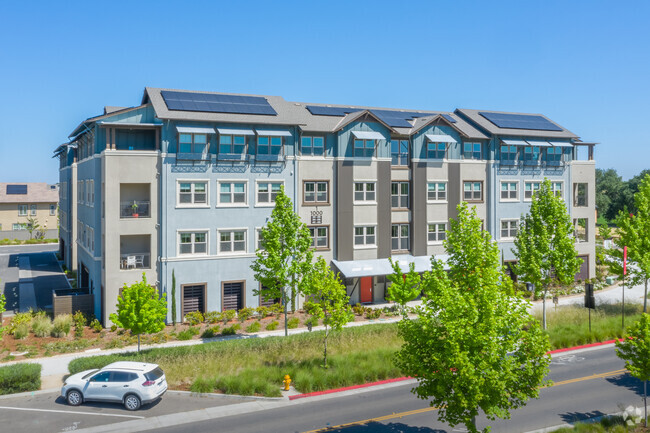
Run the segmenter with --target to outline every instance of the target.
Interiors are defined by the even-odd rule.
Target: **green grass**
[[[622,417],[618,416],[614,416],[612,417],[604,417],[599,422],[593,423],[584,423],[578,422],[572,427],[566,427],[554,431],[557,433],[621,433],[634,432],[634,427],[630,430],[625,426]]]
[[[223,341],[193,346],[151,349],[143,352],[81,358],[72,361],[69,366],[71,374],[91,368],[100,368],[117,360],[134,360],[157,363],[164,369],[171,389],[190,389],[197,392],[220,392],[232,394],[278,396],[284,375],[289,373],[297,390],[307,392],[402,376],[401,372],[393,366],[392,357],[401,344],[396,325],[381,324],[346,329],[330,336],[328,347],[330,369],[322,369],[322,344],[323,332],[304,333],[287,337],[276,337]]]
[[[41,385],[41,364],[16,364],[11,366],[0,367],[0,395],[39,390]]]

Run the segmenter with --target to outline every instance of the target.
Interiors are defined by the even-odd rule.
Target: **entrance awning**
[[[394,272],[387,257],[382,259],[342,261],[332,260],[332,262],[345,278],[354,278],[370,276],[380,276],[389,275]],[[431,270],[430,256],[420,256],[405,255],[401,256],[396,256],[392,257],[393,261],[397,261],[402,272],[408,272],[410,263],[415,263],[415,271],[419,273]],[[434,257],[443,261],[445,269],[449,269],[446,265],[448,255],[439,255]]]

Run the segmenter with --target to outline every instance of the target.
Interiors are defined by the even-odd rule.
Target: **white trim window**
[[[281,181],[258,181],[257,184],[257,205],[274,205],[276,197],[280,192],[284,183]]]
[[[355,248],[370,247],[376,247],[375,226],[355,226],[354,242]]]
[[[328,193],[329,186],[327,181],[303,181],[304,197],[304,203],[329,203],[329,191]]]
[[[300,150],[302,156],[324,156],[325,152],[325,141],[324,137],[316,136],[303,136],[301,139],[301,143]]]
[[[393,139],[390,141],[391,145],[391,161],[392,165],[397,166],[408,166],[409,158],[409,140],[403,140]]]
[[[354,182],[354,202],[368,202],[375,203],[376,199],[375,182]]]
[[[480,181],[467,181],[463,183],[463,187],[464,193],[463,198],[465,201],[472,202],[481,201],[483,200],[482,187],[483,183]]]
[[[178,191],[177,202],[179,206],[187,206],[198,205],[207,206],[208,188],[208,181],[202,181],[198,182],[194,181],[178,181]]]
[[[560,197],[558,198],[563,198],[563,182],[551,182],[551,189],[555,196]]]
[[[394,251],[398,251],[402,250],[406,251],[410,249],[410,226],[407,222],[406,224],[391,224],[391,249]]]
[[[179,144],[178,153],[190,153],[203,154],[207,152],[208,143],[207,134],[193,133],[179,133]]]
[[[376,141],[373,139],[354,139],[354,157],[372,157],[374,154],[376,146]]]
[[[89,206],[92,205],[91,195],[90,180],[86,180],[85,182],[86,200],[86,201]]]
[[[427,202],[445,202],[447,199],[447,182],[428,182],[427,187]]]
[[[246,237],[247,229],[227,229],[227,230],[218,230],[219,238],[219,254],[246,254]]]
[[[502,219],[501,224],[500,239],[504,240],[505,239],[513,239],[517,236],[519,220],[517,219]]]
[[[37,205],[35,204],[31,204],[30,207],[30,215],[32,216],[36,216],[37,214]]]
[[[317,249],[325,249],[329,248],[329,226],[309,226],[310,236],[312,240],[311,247]]]
[[[248,205],[247,198],[247,181],[218,181],[218,206],[244,207]]]
[[[88,248],[91,253],[94,253],[94,229],[89,227],[88,230]]]
[[[218,154],[244,154],[246,151],[246,137],[242,135],[232,135],[227,134],[223,135],[219,135],[219,141]]]
[[[262,228],[256,228],[256,240],[255,244],[256,246],[256,250],[263,250],[262,245]]]
[[[18,206],[18,216],[27,216],[28,212],[28,205],[20,204]]]
[[[463,159],[476,160],[482,160],[481,143],[477,142],[463,142]]]
[[[427,159],[445,159],[447,156],[447,143],[435,142],[427,142]]]
[[[527,201],[532,201],[532,198],[535,192],[539,191],[540,187],[540,182],[538,181],[527,181],[525,182],[524,183],[524,200]]]
[[[18,231],[27,230],[27,224],[25,223],[13,223],[12,226],[12,230],[14,231]]]
[[[428,237],[427,239],[429,244],[433,244],[440,243],[446,239],[446,223],[428,223]]]
[[[196,232],[179,232],[178,239],[179,251],[179,255],[207,255],[207,239],[208,235],[207,231],[198,231]]]
[[[501,181],[501,190],[500,195],[501,201],[518,201],[518,189],[519,181]]]
[[[410,187],[409,182],[391,182],[391,207],[395,209],[409,209],[409,195]]]

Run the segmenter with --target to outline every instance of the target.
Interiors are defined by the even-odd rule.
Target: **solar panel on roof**
[[[479,114],[495,125],[500,128],[515,129],[537,130],[552,131],[562,131],[563,129],[554,124],[542,116],[534,115],[512,114],[485,112],[479,112]]]
[[[456,123],[456,120],[453,118],[448,114],[442,114],[442,118],[443,117],[447,120],[452,123]]]
[[[7,185],[6,188],[6,193],[7,195],[14,194],[16,195],[21,194],[27,194],[27,185]]]
[[[200,93],[195,93],[171,91],[161,91],[161,94],[169,110],[205,112],[244,114],[277,115],[277,113],[271,106],[266,98],[262,97]]]
[[[350,113],[357,111],[361,111],[361,109],[354,108],[338,107],[329,107],[323,106],[307,105],[306,107],[312,115],[316,115],[333,116],[342,117]]]

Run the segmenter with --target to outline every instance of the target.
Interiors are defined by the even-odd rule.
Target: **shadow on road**
[[[123,410],[127,414],[136,414],[144,412],[145,413],[150,410],[156,407],[163,399],[159,399],[151,403],[142,405],[140,409],[136,412],[131,412],[127,410],[119,403],[90,402],[84,402],[81,407],[88,407],[102,409],[114,409]],[[56,404],[64,406],[70,407],[62,396],[58,396],[55,401]]]
[[[643,396],[643,385],[641,381],[635,378],[628,373],[606,379],[608,382],[618,386],[626,387],[628,389],[635,392],[638,396]]]
[[[433,429],[426,427],[409,426],[409,425],[402,423],[393,423],[383,424],[375,422],[371,422],[363,425],[354,425],[337,429],[333,429],[327,430],[328,433],[332,432],[333,433],[337,432],[346,433],[447,433],[447,430]]]
[[[560,415],[562,420],[567,423],[574,423],[580,421],[597,417],[605,416],[606,414],[600,411],[593,411],[591,412],[568,412]]]

